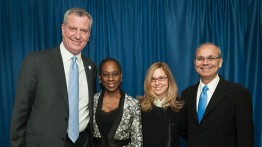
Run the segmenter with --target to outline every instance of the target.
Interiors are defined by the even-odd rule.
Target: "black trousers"
[[[74,144],[69,137],[68,136],[67,134],[65,145],[65,147],[91,147],[91,144],[90,139],[91,141],[90,132],[87,130],[91,130],[89,128],[89,124],[88,127],[84,130],[86,131],[80,132],[80,133],[78,138]]]

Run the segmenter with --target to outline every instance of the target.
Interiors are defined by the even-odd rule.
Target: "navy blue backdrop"
[[[82,53],[89,57],[98,64],[104,58],[110,56],[119,60],[123,68],[123,89],[129,94],[135,97],[143,94],[143,82],[145,73],[150,64],[157,61],[164,61],[170,66],[179,88],[179,93],[188,86],[197,82],[199,78],[195,71],[193,63],[195,49],[199,44],[207,41],[215,43],[221,47],[224,61],[220,73],[224,78],[241,84],[250,89],[253,97],[254,122],[255,126],[255,141],[256,147],[262,147],[261,131],[262,117],[261,97],[262,93],[261,78],[262,68],[261,70],[262,49],[262,4],[261,0],[22,0],[0,0],[0,65],[1,70],[0,75],[1,84],[0,95],[0,147],[5,147],[9,146],[9,137],[10,121],[13,107],[16,83],[17,78],[21,63],[26,55],[31,51],[41,50],[59,45],[61,41],[61,25],[64,13],[68,8],[75,7],[80,7],[85,9],[90,12],[94,20],[90,41]]]

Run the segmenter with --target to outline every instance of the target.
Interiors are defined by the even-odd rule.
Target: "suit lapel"
[[[93,74],[92,70],[96,70],[91,68],[93,67],[90,65],[89,64],[85,57],[83,55],[82,58],[85,70],[86,76],[88,87],[89,103],[89,110],[91,115],[93,114],[92,110],[93,106],[93,98],[91,98],[94,94],[94,86],[92,86],[96,84],[93,83],[95,78]]]
[[[211,110],[212,112],[212,108],[213,110],[217,104],[225,97],[226,93],[224,92],[225,86],[226,85],[225,80],[221,77],[220,76],[220,80],[215,90],[213,95],[210,100],[209,104],[208,104],[204,114],[203,119]]]
[[[121,92],[120,90],[121,96],[119,103],[118,109],[119,109],[117,113],[114,121],[110,129],[107,137],[109,138],[107,139],[114,139],[115,134],[117,130],[117,128],[118,128],[121,121],[123,115],[123,111],[125,98],[125,94],[122,90]]]
[[[197,85],[196,83],[193,87],[192,91],[190,92],[188,97],[191,98],[189,102],[189,108],[191,108],[191,113],[195,121],[198,122],[197,114],[196,110],[196,106],[197,92],[199,82]]]
[[[67,109],[69,108],[68,103],[68,98],[66,82],[64,68],[62,58],[59,47],[53,48],[55,49],[50,50],[50,57],[48,61],[52,71],[53,71],[54,75],[59,87],[62,94],[62,98]]]

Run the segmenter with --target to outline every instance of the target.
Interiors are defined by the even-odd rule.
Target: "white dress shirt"
[[[79,70],[79,132],[80,132],[84,131],[88,124],[90,119],[89,115],[88,102],[89,104],[88,85],[85,70],[81,56],[81,53],[76,56],[77,58],[77,62]],[[64,46],[62,42],[60,45],[60,49],[62,57],[64,68],[65,75],[66,79],[67,87],[68,90],[68,85],[69,75],[70,65],[72,60],[71,59],[74,55],[69,52]]]
[[[208,104],[215,90],[220,79],[218,75],[214,78],[216,79],[214,79],[208,84],[207,85],[208,88],[207,93],[208,98],[207,99],[207,107],[208,105]],[[198,108],[199,98],[202,91],[202,89],[205,85],[204,82],[203,84],[201,80],[200,80],[197,93],[196,108],[196,112],[198,112]]]

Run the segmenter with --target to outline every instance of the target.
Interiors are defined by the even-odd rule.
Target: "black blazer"
[[[182,92],[182,97],[186,98],[187,108],[187,113],[188,147],[254,147],[254,129],[252,117],[253,117],[252,108],[252,100],[250,92],[245,88],[238,84],[233,83],[225,80],[220,76],[220,80],[214,93],[207,107],[201,122],[199,125],[198,121],[196,109],[196,101],[197,91],[199,83],[189,87]]]
[[[65,76],[62,58],[59,47],[32,53],[26,57],[22,66],[18,79],[16,95],[12,119],[11,125],[10,142],[10,147],[24,146],[28,147],[32,146],[47,147],[64,147],[65,140],[67,132],[69,112],[68,107],[68,96]],[[93,97],[95,90],[96,65],[86,57],[82,56],[88,83],[89,97],[90,124],[92,129],[92,121],[93,115],[92,111],[93,103]]]

